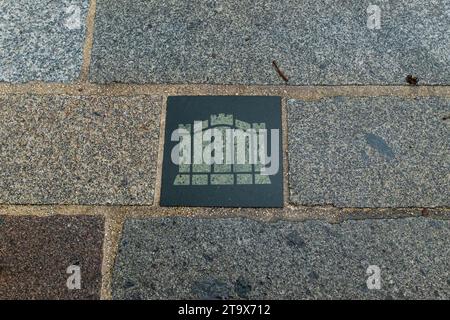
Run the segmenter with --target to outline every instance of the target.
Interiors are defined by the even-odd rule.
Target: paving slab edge
[[[407,85],[395,86],[366,85],[362,86],[353,85],[333,86],[298,86],[276,85],[219,85],[197,84],[132,84],[120,83],[112,84],[78,83],[67,84],[36,81],[22,84],[0,82],[0,94],[31,94],[54,95],[104,95],[108,96],[153,95],[167,96],[174,95],[274,95],[286,98],[310,100],[315,100],[328,97],[342,96],[355,97],[370,97],[387,96],[408,97],[412,98],[433,96],[442,97],[450,97],[450,86],[435,86],[425,85],[411,86]]]
[[[273,209],[208,208],[160,208],[152,206],[148,207],[96,206],[2,206],[0,208],[0,215],[45,217],[62,215],[67,216],[81,216],[85,215],[102,216],[104,220],[103,255],[101,268],[102,274],[100,299],[105,300],[112,300],[112,280],[113,272],[124,224],[127,219],[160,218],[166,217],[207,218],[214,219],[218,218],[233,219],[244,218],[269,223],[275,223],[279,221],[305,222],[311,220],[321,220],[331,224],[339,224],[346,221],[353,220],[382,219],[397,219],[426,217],[427,219],[450,220],[450,209],[398,209],[363,209],[359,210],[353,209],[339,209],[331,207],[316,207]],[[231,212],[226,215],[222,211]],[[386,215],[386,211],[391,212]]]
[[[83,47],[82,58],[83,58],[82,63],[81,69],[78,82],[82,83],[87,81],[89,76],[91,57],[93,42],[95,22],[96,12],[96,0],[90,0],[89,5],[88,11],[86,19],[86,29],[85,42]]]

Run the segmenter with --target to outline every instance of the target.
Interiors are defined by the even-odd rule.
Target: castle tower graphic
[[[174,180],[173,185],[181,186],[196,185],[236,185],[271,184],[270,176],[266,175],[261,175],[261,170],[262,164],[258,163],[254,164],[211,164],[202,164],[182,164],[178,165],[179,171]],[[202,131],[210,129],[217,129],[223,132],[227,129],[239,129],[243,130],[254,129],[266,129],[265,123],[248,123],[235,118],[230,114],[221,114],[211,115],[209,119],[202,121]],[[180,124],[178,129],[185,129],[193,135],[193,124]],[[248,143],[246,143],[246,152],[250,153]],[[203,142],[204,146],[209,142]],[[191,138],[191,144],[193,143]]]

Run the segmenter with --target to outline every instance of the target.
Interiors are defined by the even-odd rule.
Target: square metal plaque
[[[162,183],[160,205],[165,206],[201,206],[224,207],[283,207],[283,171],[282,150],[281,97],[239,96],[177,96],[168,98],[166,117]]]

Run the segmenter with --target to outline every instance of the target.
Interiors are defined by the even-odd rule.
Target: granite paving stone
[[[118,299],[337,299],[450,299],[450,221],[425,218],[413,218],[386,220],[351,220],[338,224],[312,220],[304,222],[281,221],[275,222],[260,222],[243,218],[227,219],[201,219],[181,217],[165,218],[130,219],[126,221],[113,274],[113,298]],[[377,266],[380,271],[380,289],[368,289],[368,277],[367,268]]]
[[[103,218],[91,216],[51,216],[47,217],[17,216],[7,216],[1,215],[0,223],[0,299],[100,299],[102,252],[104,225]],[[68,289],[67,282],[73,271],[67,273],[69,266],[79,267],[81,289]]]
[[[0,5],[0,81],[11,82],[23,82],[40,80],[50,82],[68,82],[76,80],[79,76],[82,63],[82,53],[84,45],[86,29],[86,17],[89,4],[89,0],[61,0],[57,1],[29,0],[16,1],[12,0],[1,0]]]
[[[340,207],[450,207],[450,122],[446,119],[450,113],[450,99],[431,97],[421,98],[379,97],[356,98],[344,97],[337,97],[312,101],[288,100],[288,141],[290,202],[301,205],[332,205]]]
[[[150,96],[118,97],[94,96],[12,95],[0,96],[0,167],[0,203],[15,204],[112,204],[125,205],[153,203],[155,177],[157,162],[161,98]]]
[[[98,0],[90,79],[99,83],[127,82],[136,83],[200,83],[223,84],[284,84],[283,80],[272,65],[274,60],[292,85],[406,84],[405,78],[409,75],[417,77],[420,84],[450,84],[450,0],[409,1],[355,0],[340,1],[318,0],[200,0],[187,1],[168,0]],[[371,27],[377,24],[371,24],[380,12],[380,29]],[[380,11],[374,11],[372,6],[377,5]]]

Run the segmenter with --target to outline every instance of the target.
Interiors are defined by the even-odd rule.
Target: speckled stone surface
[[[102,251],[104,224],[103,218],[90,216],[65,217],[61,216],[44,217],[16,216],[0,216],[0,299],[100,299]],[[66,271],[70,265],[80,266],[81,284],[81,289],[68,290],[67,279],[72,275]]]
[[[450,266],[450,222],[424,218],[412,218],[396,220],[377,220],[349,221],[335,225],[319,221],[265,223],[244,219],[149,218],[126,221],[113,276],[113,297],[117,299],[325,299],[333,298],[338,299],[446,299],[450,298],[449,270]],[[381,271],[381,290],[371,290],[367,288],[367,269],[371,265],[377,265]]]
[[[0,165],[0,203],[17,204],[152,204],[157,160],[161,102],[161,98],[149,96],[119,97],[91,96],[7,95],[0,97]]]
[[[450,113],[450,100],[442,98],[426,98],[408,99],[394,97],[356,98],[337,97],[314,101],[288,100],[288,141],[290,202],[303,205],[331,205],[343,207],[448,207],[450,203],[449,193],[450,187],[450,123],[446,118]]]
[[[353,0],[341,1],[337,4],[328,0],[233,0],[229,1],[211,0],[180,1],[176,0],[98,0],[90,79],[102,83],[120,82],[149,83],[280,84],[284,83],[271,64],[274,59],[289,80],[288,84],[405,84],[405,77],[410,74],[417,76],[421,84],[450,84],[450,1],[443,0],[412,1],[408,0],[390,1]],[[367,24],[369,15],[367,11],[370,4],[378,4],[381,11],[381,29],[368,29]]]
[[[29,0],[16,1],[12,0],[1,0],[0,8],[0,81],[13,82],[23,82],[40,80],[50,82],[68,82],[78,79],[82,62],[82,54],[85,37],[85,25],[87,12],[89,4],[89,0],[61,0],[57,1]]]

